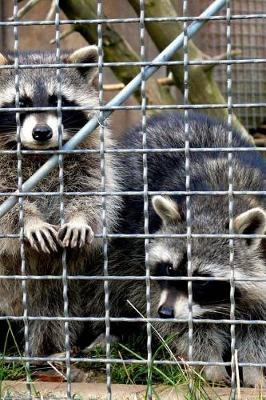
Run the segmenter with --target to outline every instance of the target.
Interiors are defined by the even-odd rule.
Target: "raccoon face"
[[[97,68],[85,66],[78,68],[62,68],[60,74],[60,86],[56,68],[47,68],[19,69],[18,75],[19,103],[19,108],[44,107],[54,107],[52,111],[19,111],[19,119],[14,111],[4,111],[5,108],[16,108],[16,92],[15,73],[14,69],[4,69],[0,71],[0,82],[1,86],[0,107],[2,108],[0,116],[0,148],[16,149],[17,124],[20,126],[20,138],[23,149],[45,149],[58,148],[59,141],[63,143],[70,139],[76,132],[84,126],[93,113],[90,109],[98,104],[98,99],[96,87]],[[97,46],[88,46],[70,53],[63,53],[62,62],[69,64],[97,63]],[[19,54],[19,64],[51,64],[56,63],[56,56],[51,53],[23,53]],[[58,91],[61,86],[61,107],[71,107],[84,106],[85,110],[66,110],[58,109]],[[0,54],[0,62],[2,64],[14,64],[14,55],[10,54],[6,56]],[[62,117],[61,130],[59,122]]]
[[[230,283],[231,269],[229,263],[229,247],[228,240],[212,238],[193,238],[191,262],[192,278],[191,284],[192,296],[192,310],[193,318],[221,318],[229,316],[230,306]],[[151,241],[149,252],[149,257],[152,275],[163,278],[158,281],[160,295],[157,309],[160,318],[169,318],[188,319],[189,315],[188,286],[188,271],[187,244],[185,238],[161,238]],[[261,260],[259,247],[262,239],[254,238],[235,240],[234,251],[234,259],[235,277],[244,279],[261,273],[265,274],[265,266]],[[152,202],[154,210],[162,220],[162,229],[157,233],[186,233],[186,223],[175,202],[167,197],[155,196]],[[235,221],[235,232],[245,234],[262,234],[266,229],[266,214],[261,208],[255,208],[236,216]],[[236,309],[241,308],[242,296],[250,290],[254,292],[254,286],[248,287],[248,283],[236,282],[235,295]],[[250,297],[255,300],[253,292]]]

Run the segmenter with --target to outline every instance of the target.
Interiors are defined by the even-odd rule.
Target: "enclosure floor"
[[[72,383],[72,397],[84,400],[106,400],[106,384],[81,383]],[[59,399],[62,400],[66,398],[66,383],[34,382],[33,399],[37,398],[53,400]],[[142,385],[126,385],[114,384],[112,387],[113,400],[141,400],[145,398],[146,387]],[[26,393],[26,387],[25,382],[7,381],[3,383],[2,390],[2,398],[13,398],[24,400]],[[156,386],[156,392],[159,396],[160,400],[184,400],[187,392],[181,388],[178,391],[165,386]],[[266,399],[266,390],[261,390],[246,388],[241,388],[241,400]],[[213,394],[211,390],[207,389],[208,399],[228,400],[230,397],[230,388],[215,388],[215,394]],[[38,393],[38,397],[34,397],[34,393]]]

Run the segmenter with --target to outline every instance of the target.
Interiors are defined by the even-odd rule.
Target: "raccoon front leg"
[[[86,245],[91,243],[94,237],[94,233],[90,225],[88,225],[85,217],[80,216],[76,216],[71,218],[69,222],[65,223],[59,230],[58,237],[63,247],[69,247],[73,248],[78,247],[80,248]]]
[[[199,326],[194,329],[192,346],[193,352],[193,360],[198,361],[205,361],[217,363],[223,362],[222,353],[223,355],[224,348],[227,342],[226,336],[213,327],[207,330],[205,326]],[[230,384],[230,378],[226,370],[225,366],[221,365],[207,365],[202,369],[202,373],[207,380],[211,382]],[[177,342],[177,348],[181,354],[188,354],[189,349],[188,346],[188,332],[180,337]]]
[[[205,366],[203,370],[203,374],[207,381],[218,383],[221,383],[230,384],[230,379],[225,367],[223,366]],[[211,361],[218,362],[223,362],[222,358],[217,358],[216,360],[212,359],[211,360]]]
[[[54,353],[63,352],[65,348],[65,336],[64,321],[37,321],[31,321],[29,327],[29,350],[31,356],[48,356]]]
[[[24,230],[24,235],[27,239],[31,246],[33,248],[37,251],[43,251],[44,253],[57,252],[58,249],[57,244],[57,231],[56,227],[50,224],[45,222],[41,219],[37,217],[26,218],[28,219],[25,221]]]
[[[23,214],[24,236],[31,247],[38,251],[42,251],[46,253],[50,253],[50,251],[57,251],[57,231],[55,226],[49,224],[44,221],[40,212],[35,204],[24,199],[23,206]],[[7,213],[1,220],[0,230],[2,234],[13,233],[18,233],[20,228],[19,213],[19,206],[17,205]],[[18,240],[15,244],[11,245],[10,239],[6,239],[1,242],[2,246],[2,253],[11,253],[14,255],[18,253],[20,248]]]
[[[265,388],[266,388],[266,381],[262,367],[243,367],[243,383],[245,387]]]
[[[228,374],[224,365],[208,365],[204,367],[202,372],[204,376],[208,381],[218,383],[230,384],[230,378]],[[206,350],[203,343],[202,350],[202,354],[207,355],[204,357],[204,361],[216,362],[218,363],[223,362],[222,354],[222,350],[220,349],[215,349],[213,344],[211,348],[206,347]],[[206,360],[206,356],[208,357]]]
[[[69,247],[73,248],[78,247],[80,248],[91,243],[94,237],[94,233],[99,231],[101,226],[101,202],[95,198],[82,198],[80,199],[76,199],[65,205],[65,219],[66,221],[58,231],[58,237],[63,247]]]
[[[262,325],[261,327],[251,326],[253,327],[243,328],[241,326],[241,331],[239,335],[237,335],[238,357],[240,363],[261,363],[261,364],[265,363],[266,355],[266,342],[265,329]],[[263,367],[255,366],[243,366],[243,385],[247,387],[266,388],[266,380]]]

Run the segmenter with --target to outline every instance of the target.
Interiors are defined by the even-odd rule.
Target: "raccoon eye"
[[[58,99],[57,95],[53,95],[49,96],[49,106],[53,107],[57,107],[58,103]],[[62,107],[64,107],[71,106],[71,102],[69,102],[63,95],[61,98]]]
[[[24,108],[28,106],[27,105],[25,101],[26,100],[20,99],[19,102],[19,106],[20,108]]]
[[[175,276],[177,275],[177,271],[174,268],[172,263],[168,262],[159,262],[151,266],[155,276]]]
[[[49,101],[48,99],[49,105],[49,106],[53,107],[57,107],[58,103],[58,97],[55,95],[51,95],[53,96],[49,96]]]
[[[163,263],[158,263],[157,267],[158,275],[165,276],[171,276],[175,275],[175,271],[172,264],[167,262],[161,262]]]
[[[170,276],[174,275],[175,271],[172,265],[170,264],[166,266],[166,273],[169,277]]]
[[[25,108],[33,106],[32,105],[32,101],[31,103],[30,99],[22,97],[20,98],[19,99],[18,107],[21,108]],[[14,105],[16,108],[16,102],[14,99]]]

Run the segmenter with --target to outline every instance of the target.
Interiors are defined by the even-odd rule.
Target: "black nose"
[[[44,142],[48,140],[52,137],[53,133],[51,128],[47,125],[36,125],[34,129],[33,130],[32,135],[35,140],[40,142]]]
[[[174,318],[174,309],[171,307],[161,306],[160,308],[159,306],[158,313],[161,318]]]

